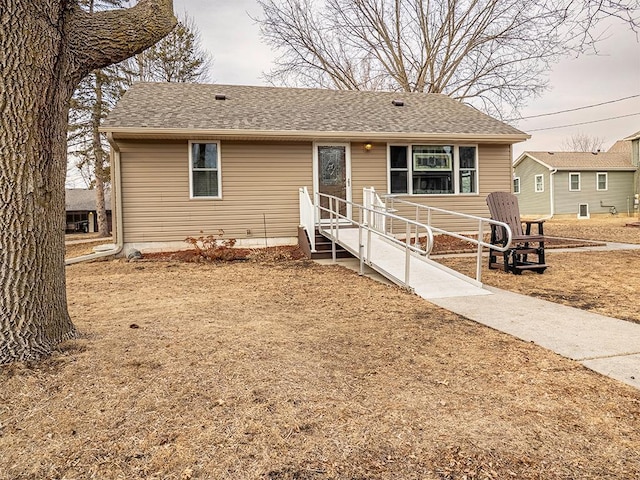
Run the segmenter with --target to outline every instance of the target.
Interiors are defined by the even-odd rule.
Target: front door
[[[350,179],[349,144],[317,144],[315,153],[316,161],[316,165],[315,169],[317,182],[317,191],[322,194],[331,195],[349,201],[351,200]],[[339,206],[340,215],[349,216],[351,211],[350,205],[340,202]],[[323,207],[329,207],[329,199],[320,197],[320,205]],[[320,215],[321,220],[329,218],[329,213],[325,211],[321,210]]]

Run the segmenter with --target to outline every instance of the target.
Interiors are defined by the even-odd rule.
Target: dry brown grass
[[[108,243],[112,243],[114,241],[110,239],[104,239],[96,240],[91,242],[74,244],[69,244],[65,245],[65,259],[73,258],[94,253],[94,247]]]
[[[609,252],[583,252],[577,251],[559,252],[549,249],[546,253],[546,263],[551,266],[542,276],[529,271],[521,275],[513,275],[500,270],[489,270],[485,263],[482,274],[482,281],[486,284],[500,288],[591,311],[609,316],[640,323],[639,293],[640,289],[640,250],[613,251]],[[624,226],[631,220],[627,217],[595,217],[590,220],[553,220],[545,223],[544,235],[615,242],[640,244],[640,228]],[[475,262],[468,258],[442,258],[438,261],[469,276],[475,276]]]
[[[327,480],[420,479],[627,479],[640,477],[640,392],[542,349],[466,320],[396,288],[382,285],[339,267],[316,265],[305,260],[276,263],[189,264],[173,262],[105,262],[67,267],[70,311],[84,338],[68,343],[60,353],[40,365],[15,365],[0,369],[0,479],[166,478]]]

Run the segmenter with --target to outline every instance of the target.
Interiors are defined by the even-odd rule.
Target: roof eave
[[[600,172],[613,171],[626,171],[633,172],[637,169],[633,166],[617,167],[610,167],[602,166],[596,167],[574,166],[564,166],[562,167],[555,167],[556,170],[561,171],[570,171],[574,172],[585,171],[596,171]]]
[[[528,157],[529,158],[546,168],[550,171],[554,170],[557,167],[551,166],[553,165],[548,164],[534,156],[531,152],[523,152],[513,164],[513,168],[514,168],[526,158]]]
[[[343,139],[367,141],[388,141],[412,139],[430,141],[440,141],[444,140],[462,142],[511,144],[521,142],[532,137],[524,133],[514,134],[485,134],[451,133],[399,132],[326,131],[250,130],[228,129],[187,129],[153,128],[107,127],[100,128],[101,131],[111,133],[116,139],[230,139],[259,140],[264,139],[309,141],[327,139]]]
[[[628,137],[622,139],[622,141],[632,141],[640,139],[640,132],[633,134]]]

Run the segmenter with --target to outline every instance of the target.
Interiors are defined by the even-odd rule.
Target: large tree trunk
[[[2,0],[0,11],[0,114],[2,121],[0,136],[0,364],[18,360],[36,360],[50,353],[57,344],[76,335],[76,330],[67,312],[64,258],[64,230],[67,114],[69,100],[80,79],[90,71],[119,61],[148,47],[170,31],[175,23],[171,0],[143,0],[131,9],[90,14],[81,11],[72,0]]]

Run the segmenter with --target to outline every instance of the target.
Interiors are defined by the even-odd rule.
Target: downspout
[[[554,181],[553,177],[556,172],[557,174],[557,168],[554,168],[554,169],[550,171],[550,214],[548,218],[549,219],[550,219],[554,216],[555,212],[554,191]]]
[[[120,151],[111,133],[107,133],[107,137],[112,150],[112,188],[114,195],[112,195],[112,202],[115,202],[116,228],[115,234],[116,242],[110,249],[78,257],[65,260],[65,265],[69,265],[97,259],[110,256],[115,256],[121,252],[124,244],[123,239],[122,199],[121,192],[121,172]]]

